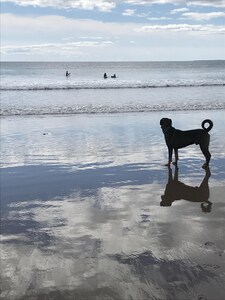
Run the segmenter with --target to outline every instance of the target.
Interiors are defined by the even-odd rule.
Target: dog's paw
[[[166,164],[163,165],[169,167],[170,167],[170,163],[166,163]]]
[[[203,170],[204,169],[205,169],[209,168],[209,165],[205,163],[202,165]]]

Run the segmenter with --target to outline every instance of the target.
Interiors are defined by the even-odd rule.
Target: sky
[[[1,10],[0,22],[1,26],[1,61],[167,61],[188,60],[225,59],[225,0],[192,0],[188,1],[178,0],[0,0]]]

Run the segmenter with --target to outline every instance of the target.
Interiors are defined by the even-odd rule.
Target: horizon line
[[[78,63],[108,63],[112,62],[115,63],[137,62],[190,62],[209,61],[225,61],[225,59],[191,59],[189,60],[113,60],[97,61],[99,60],[93,61],[82,61],[76,60],[78,61],[73,60],[69,60],[65,61],[61,60],[57,61],[45,60],[0,60],[0,63],[20,62],[25,63],[25,62],[32,63],[48,62],[51,63],[69,63],[73,62]]]

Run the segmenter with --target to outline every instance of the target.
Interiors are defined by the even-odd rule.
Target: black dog
[[[208,119],[204,120],[201,125],[203,129],[199,129],[184,131],[179,130],[172,127],[172,120],[168,118],[161,118],[160,123],[161,127],[164,134],[166,143],[168,148],[168,161],[167,166],[170,166],[172,159],[172,154],[174,149],[175,156],[175,160],[174,164],[177,165],[178,159],[178,149],[185,147],[192,144],[199,144],[201,150],[206,160],[202,167],[207,169],[211,156],[209,149],[210,135],[207,133],[213,128],[213,122]],[[206,129],[205,125],[207,122],[209,125]]]

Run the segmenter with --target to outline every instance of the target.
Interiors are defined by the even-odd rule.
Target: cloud
[[[182,13],[185,12],[189,11],[189,9],[185,7],[184,8],[180,8],[172,10],[171,13],[172,14]]]
[[[147,19],[151,21],[158,21],[165,20],[169,20],[172,18],[166,17],[148,17]]]
[[[225,7],[225,0],[190,0],[188,1],[182,0],[127,0],[1,0],[1,2],[10,2],[22,6],[47,7],[51,7],[69,9],[73,8],[78,9],[92,10],[95,9],[105,12],[109,12],[117,6],[117,4],[124,4],[122,3],[133,5],[141,5],[164,4],[183,5],[187,6],[191,5],[200,6],[221,7]]]
[[[132,23],[114,23],[91,20],[72,19],[61,16],[51,16],[29,17],[16,16],[11,14],[1,14],[2,35],[1,38],[2,46],[6,46],[18,44],[23,46],[29,44],[50,44],[56,47],[61,41],[65,41],[68,46],[77,47],[82,45],[91,46],[105,46],[107,41],[115,42],[119,37],[128,39],[141,38],[142,34],[155,32],[162,33],[181,32],[186,34],[191,33],[199,33],[207,35],[217,35],[224,34],[225,30],[224,26],[208,25],[173,24],[161,25],[147,25]],[[155,20],[158,18],[154,18],[150,20]],[[86,41],[86,44],[81,44]],[[95,44],[89,44],[93,42]]]
[[[59,16],[55,15],[47,16],[32,17],[22,16],[18,16],[11,14],[2,14],[1,17],[2,32],[5,36],[5,40],[9,39],[10,36],[14,37],[19,34],[21,43],[28,35],[31,40],[43,40],[48,34],[48,39],[52,40],[56,38],[58,39],[56,40],[63,39],[69,36],[70,37],[79,38],[80,36],[85,37],[89,36],[95,37],[100,36],[105,38],[109,36],[111,37],[115,35],[129,35],[134,29],[135,24],[129,23],[113,23],[87,19],[77,19],[67,18],[63,16]],[[4,40],[2,34],[2,42]]]
[[[166,32],[170,33],[174,32],[177,33],[181,32],[203,34],[207,35],[214,34],[225,34],[225,28],[221,26],[207,25],[199,25],[179,24],[169,24],[167,25],[151,25],[143,26],[137,29],[135,29],[139,32],[145,32],[149,33],[158,32]]]
[[[193,1],[184,1],[182,2],[187,3],[187,5],[193,6],[197,5],[195,6],[202,6],[219,7],[225,7],[225,0],[195,0],[197,1],[191,0]]]
[[[107,0],[55,0],[2,0],[2,2],[9,2],[22,6],[32,6],[37,7],[35,6],[44,7],[49,7],[62,8],[66,9],[73,8],[81,9],[90,10],[96,9],[101,11],[108,12],[112,10],[116,5],[115,1]]]
[[[122,14],[122,15],[127,16],[133,16],[134,15],[136,10],[132,9],[126,9]]]
[[[41,54],[50,53],[56,53],[60,52],[66,54],[74,54],[76,50],[80,48],[95,47],[105,47],[112,46],[114,43],[110,41],[103,41],[99,42],[93,41],[78,41],[80,42],[63,43],[59,43],[39,44],[33,45],[11,46],[5,46],[1,47],[1,54],[10,54],[15,53],[13,54],[28,53],[26,54],[33,53],[37,53]]]
[[[223,12],[214,12],[206,13],[202,13],[186,12],[188,13],[183,13],[182,16],[184,16],[186,18],[199,21],[205,20],[209,20],[217,18],[223,18],[225,17],[225,13]]]
[[[219,34],[224,33],[225,28],[221,26],[211,25],[200,25],[180,24],[154,25],[142,25],[134,23],[115,23],[92,20],[71,19],[61,16],[51,16],[29,17],[16,16],[11,14],[1,14],[2,36],[2,45],[10,45],[7,41],[16,40],[21,44],[27,44],[27,40],[32,44],[47,43],[51,42],[55,43],[64,40],[70,36],[70,40],[65,42],[72,42],[71,38],[73,37],[73,42],[78,42],[83,37],[101,37],[101,42],[108,40],[114,41],[119,37],[129,37],[133,40],[133,36],[140,37],[141,33],[150,32],[181,32],[190,33],[197,32],[207,34]]]
[[[102,40],[103,38],[104,37],[96,36],[84,36],[86,37],[81,37],[79,38],[84,39],[89,40],[87,39],[96,40]]]
[[[125,3],[135,5],[142,5],[163,4],[183,5],[192,6],[192,5],[201,6],[221,7],[225,7],[225,0],[191,0],[187,1],[183,0],[151,0],[153,1],[145,0],[124,0]]]
[[[194,50],[191,59],[202,57],[198,55],[199,47],[203,47],[205,52],[205,57],[213,57],[213,59],[220,57],[224,57],[223,53],[224,45],[220,34],[225,34],[225,27],[217,25],[194,25],[182,24],[152,25],[148,23],[144,23],[123,22],[119,23],[85,19],[74,19],[56,15],[35,17],[12,15],[14,14],[1,14],[1,32],[2,60],[83,60],[87,61],[94,60],[136,60],[140,59],[145,60],[151,59],[156,60],[165,59],[169,60],[173,56],[177,60],[177,54],[176,49],[182,46],[184,49],[179,59],[186,59],[190,57],[191,50],[187,50],[186,45],[190,45]],[[209,50],[212,44],[216,50]],[[211,52],[215,51],[215,54],[206,55]],[[204,41],[199,37],[204,35]],[[130,41],[135,41],[135,46]],[[151,36],[151,38],[146,38],[146,36]]]

